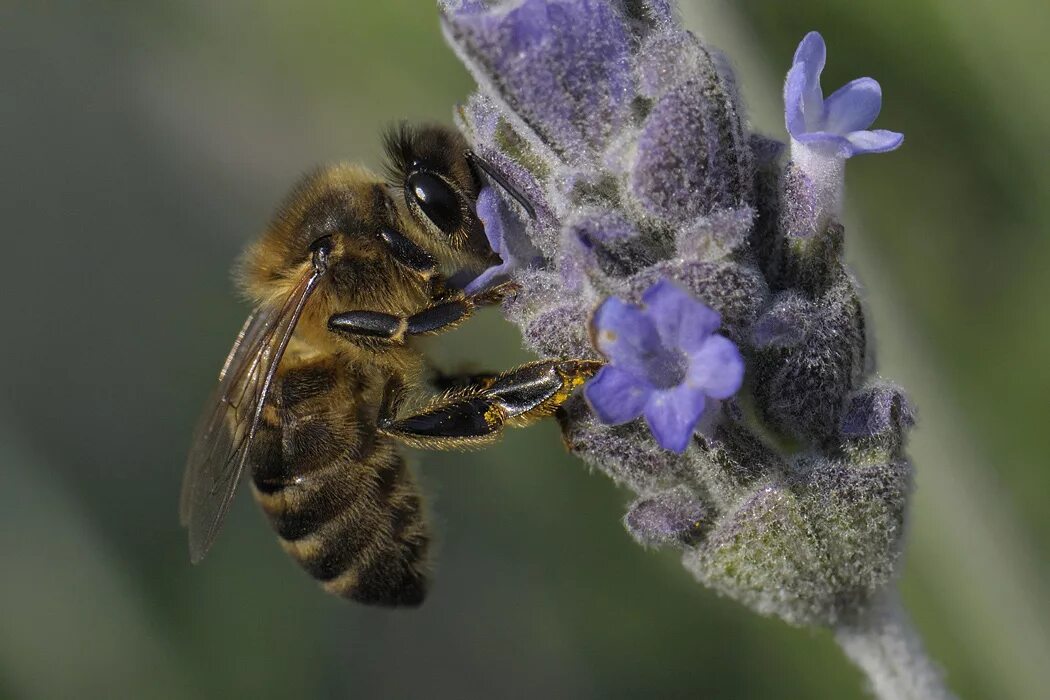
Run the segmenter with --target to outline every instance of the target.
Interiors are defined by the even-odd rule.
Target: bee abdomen
[[[356,556],[352,555],[352,546],[346,548],[346,555],[301,561],[308,570],[319,565],[318,577],[329,592],[367,604],[394,606],[417,606],[423,602],[427,589],[426,555],[430,543],[418,496],[409,496],[393,509],[383,512],[374,538],[370,544],[356,551]],[[338,531],[328,540],[336,551],[342,549]],[[349,523],[346,533],[357,526]],[[337,569],[341,569],[338,574],[331,576]]]
[[[285,549],[330,592],[368,604],[395,606],[420,605],[426,593],[426,560],[429,538],[417,486],[399,454],[388,444],[380,444],[366,457],[345,454],[325,467],[280,480],[265,477],[273,471],[256,467],[254,480],[256,497],[269,517]]]

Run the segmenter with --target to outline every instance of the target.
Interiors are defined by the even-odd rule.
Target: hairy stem
[[[868,677],[872,692],[881,700],[948,700],[954,697],[945,685],[941,670],[926,653],[918,633],[908,617],[895,586],[891,585],[855,618],[836,627],[834,631],[836,639],[847,655]]]

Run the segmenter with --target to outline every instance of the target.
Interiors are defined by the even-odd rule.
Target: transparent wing
[[[219,383],[197,425],[186,467],[180,502],[180,521],[188,530],[191,562],[197,563],[204,557],[218,534],[231,504],[249,455],[273,381],[278,366],[307,300],[321,277],[315,272],[303,277],[280,307],[256,309],[247,319],[234,344],[219,375]]]

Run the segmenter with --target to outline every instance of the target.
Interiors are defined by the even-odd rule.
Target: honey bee
[[[429,532],[421,493],[399,450],[401,444],[430,449],[464,449],[494,442],[506,426],[523,426],[552,414],[599,366],[587,360],[539,360],[504,373],[460,377],[445,381],[447,390],[423,401],[429,367],[415,339],[453,329],[481,306],[498,303],[515,290],[508,282],[469,296],[448,282],[456,271],[479,271],[499,260],[488,246],[473,205],[486,177],[503,187],[531,214],[528,202],[489,164],[471,153],[459,133],[439,126],[399,127],[385,138],[389,172],[385,178],[355,165],[330,165],[308,175],[295,187],[261,237],[246,249],[239,271],[240,284],[255,305],[222,367],[217,387],[197,427],[186,467],[179,518],[188,531],[191,561],[200,562],[214,542],[247,466],[255,498],[276,530],[282,547],[330,592],[368,605],[417,606],[427,592]]]

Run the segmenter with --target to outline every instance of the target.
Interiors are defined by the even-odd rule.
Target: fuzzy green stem
[[[854,618],[834,628],[836,640],[848,656],[868,677],[872,694],[881,700],[950,700],[954,697],[944,683],[942,671],[927,654],[917,631],[912,624],[903,606],[896,586],[892,585]]]

